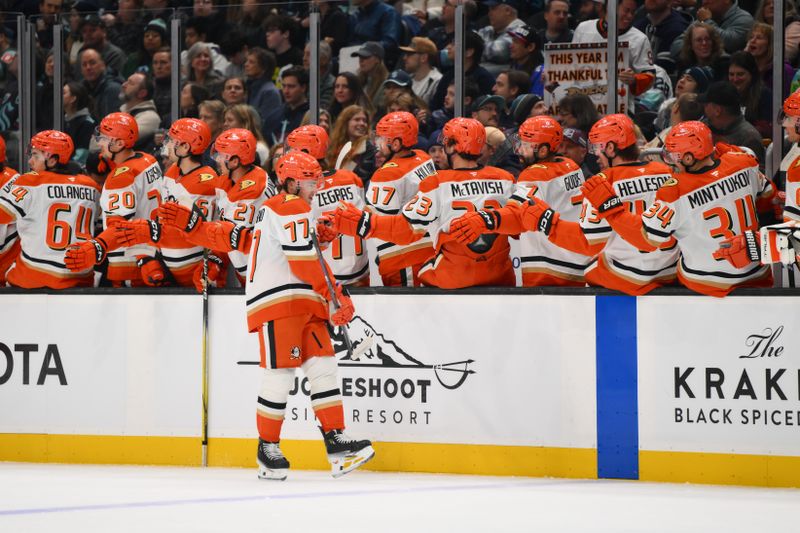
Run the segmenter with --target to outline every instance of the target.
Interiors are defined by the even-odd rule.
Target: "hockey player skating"
[[[447,122],[443,130],[443,145],[452,170],[443,170],[424,179],[419,186],[419,190],[397,215],[381,215],[359,209],[347,202],[342,202],[335,213],[334,227],[345,234],[377,239],[398,244],[409,244],[421,239],[427,232],[434,240],[435,256],[425,263],[419,271],[419,278],[424,284],[444,288],[458,288],[485,285],[514,286],[515,278],[509,254],[510,249],[506,236],[482,235],[468,244],[457,242],[449,233],[451,222],[464,212],[485,208],[500,208],[509,200],[514,184],[514,178],[509,172],[493,167],[483,167],[477,163],[486,140],[485,129],[476,119],[456,118]]]
[[[664,159],[682,169],[658,189],[655,199],[645,212],[639,215],[629,211],[608,179],[601,174],[589,178],[582,189],[586,198],[598,210],[598,217],[605,218],[613,229],[627,241],[643,251],[652,251],[675,238],[681,253],[677,276],[683,284],[696,292],[721,297],[738,287],[768,287],[773,284],[770,269],[752,260],[738,268],[715,254],[721,242],[749,230],[757,230],[756,198],[773,194],[771,183],[759,172],[757,159],[748,154],[730,151],[716,158],[710,130],[701,122],[689,121],[676,125],[665,138]]]
[[[259,478],[285,480],[289,465],[279,446],[281,428],[296,368],[301,367],[310,384],[312,406],[321,426],[333,476],[338,477],[362,465],[375,455],[369,440],[354,440],[345,433],[344,414],[337,373],[337,365],[326,321],[342,327],[352,319],[354,309],[351,301],[338,284],[333,295],[328,290],[321,264],[316,256],[312,241],[311,203],[323,177],[321,168],[312,155],[291,150],[277,161],[276,170],[281,189],[280,193],[266,201],[256,215],[255,227],[250,228],[223,221],[205,223],[197,206],[191,211],[178,204],[166,203],[159,210],[159,218],[164,226],[172,226],[184,230],[189,242],[215,250],[238,251],[249,254],[246,294],[249,332],[258,334],[261,352],[262,382],[257,405],[258,450]],[[341,308],[331,313],[329,309],[334,296]]]
[[[149,219],[162,200],[163,175],[154,157],[146,153],[134,151],[133,147],[139,139],[138,126],[133,116],[119,112],[110,114],[102,119],[95,134],[95,140],[100,148],[100,154],[108,163],[108,173],[103,185],[100,202],[104,230],[108,230],[110,224],[116,220]],[[127,284],[134,286],[144,285],[157,286],[164,284],[166,277],[162,263],[156,257],[156,250],[153,246],[141,245],[133,248],[123,248],[108,252],[108,279],[116,286]],[[73,247],[67,254],[67,266],[71,266],[76,255],[83,254],[90,258],[95,257],[96,249],[93,242],[85,242]],[[107,245],[113,238],[109,230],[96,238]],[[79,264],[77,270],[86,268],[87,264]]]
[[[6,272],[16,259],[20,249],[19,240],[15,223],[8,224],[0,224],[0,286],[5,286],[5,276]],[[6,146],[4,138],[0,137],[0,198],[10,193],[15,181],[19,175],[17,171],[6,164]]]
[[[323,181],[314,198],[312,213],[314,221],[331,213],[341,200],[348,200],[361,209],[365,206],[365,194],[362,180],[353,172],[346,169],[335,169],[325,170],[325,157],[328,147],[329,138],[327,133],[322,127],[315,125],[306,125],[293,130],[287,137],[287,145],[292,149],[309,153],[318,161],[323,169]],[[362,238],[331,233],[326,226],[319,226],[318,238],[322,243],[330,241],[330,245],[323,250],[323,256],[333,271],[336,281],[344,285],[357,286],[366,286],[369,282],[369,261],[365,245]]]
[[[16,224],[20,240],[21,252],[6,274],[8,284],[25,288],[47,288],[60,289],[78,286],[93,286],[94,278],[91,267],[71,272],[65,264],[65,252],[69,246],[80,241],[91,240],[100,192],[99,186],[89,177],[75,172],[69,165],[74,146],[72,139],[65,132],[46,130],[32,136],[29,147],[31,172],[19,176],[8,192],[4,189],[0,198],[0,224]]]

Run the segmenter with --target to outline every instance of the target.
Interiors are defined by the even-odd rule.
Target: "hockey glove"
[[[537,198],[531,198],[524,206],[522,217],[522,224],[525,230],[530,231],[539,231],[548,237],[561,216],[545,202]]]
[[[493,210],[480,210],[468,212],[451,222],[449,233],[457,241],[463,244],[468,244],[473,242],[479,238],[482,234],[492,233],[499,227],[500,221],[500,214]]]
[[[160,224],[152,220],[138,219],[130,221],[120,222],[114,226],[118,243],[122,246],[127,247],[142,244],[151,244],[158,243],[162,235],[162,229]]]
[[[333,216],[325,215],[321,215],[317,221],[316,233],[320,244],[329,243],[338,237],[339,233],[335,229]]]
[[[73,272],[80,272],[85,271],[102,262],[106,257],[107,247],[104,241],[100,240],[91,240],[71,245],[66,251],[64,261],[67,268]]]
[[[759,261],[760,257],[759,248],[759,234],[748,230],[742,235],[737,235],[721,242],[718,250],[713,253],[713,257],[718,260],[724,259],[731,263],[735,268],[742,269],[750,265],[752,262]]]
[[[625,209],[623,202],[617,195],[615,190],[604,174],[600,173],[593,176],[586,181],[581,188],[582,193],[597,210],[599,218],[605,218],[621,210]]]
[[[760,232],[760,239],[761,247],[760,252],[762,264],[781,263],[789,265],[800,261],[800,223],[795,221],[789,221],[784,223],[761,227]]]
[[[340,307],[330,315],[330,319],[331,323],[336,326],[344,326],[352,320],[355,310],[352,301],[349,296],[340,284],[337,284],[335,288],[337,300]]]
[[[175,202],[169,202],[161,205],[157,211],[158,219],[161,224],[174,226],[187,233],[191,233],[199,227],[199,223],[204,221],[203,211],[195,204],[189,209]]]
[[[334,213],[334,226],[341,233],[352,236],[358,236],[364,238],[369,238],[371,230],[371,220],[372,214],[368,211],[359,209],[353,204],[346,202],[341,202]]]
[[[164,269],[160,261],[152,257],[141,257],[137,262],[137,266],[139,267],[141,277],[146,286],[157,287],[164,285],[167,279]]]
[[[224,267],[223,261],[215,255],[209,253],[208,258],[208,271],[207,279],[210,284],[220,276]],[[204,289],[203,270],[203,265],[201,262],[193,272],[193,281],[197,292],[202,294]]]

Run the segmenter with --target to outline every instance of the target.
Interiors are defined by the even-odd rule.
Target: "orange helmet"
[[[209,126],[204,122],[198,119],[190,118],[183,118],[174,122],[170,128],[169,133],[169,137],[181,143],[188,143],[190,146],[190,153],[194,155],[201,155],[208,147],[211,141],[211,132]]]
[[[418,137],[419,125],[417,120],[410,112],[403,111],[389,113],[379,120],[376,126],[376,134],[391,140],[397,138],[401,140],[403,147],[411,147],[418,143]]]
[[[30,147],[52,155],[58,156],[58,162],[65,165],[70,159],[74,150],[74,146],[73,141],[69,135],[63,132],[54,130],[46,130],[36,134],[31,138]]]
[[[320,160],[325,158],[328,146],[329,138],[325,129],[317,125],[306,125],[297,128],[289,134],[286,141],[289,148],[302,151],[306,151],[316,159]]]
[[[520,125],[518,132],[519,138],[521,141],[530,143],[534,145],[548,145],[552,152],[558,150],[563,138],[563,129],[556,119],[549,116],[542,115],[529,118]]]
[[[286,180],[290,178],[297,181],[313,181],[315,184],[323,178],[323,172],[317,160],[311,154],[296,150],[291,150],[279,158],[275,165],[275,169],[279,183],[283,184]]]
[[[443,146],[454,145],[456,153],[462,153],[475,156],[479,156],[486,141],[486,134],[484,126],[477,120],[469,118],[458,117],[450,120],[444,125],[442,136]]]
[[[636,136],[633,122],[627,115],[621,114],[611,114],[602,118],[590,128],[589,139],[591,144],[604,145],[610,142],[614,143],[617,149],[624,149],[636,143]]]
[[[234,128],[222,132],[216,139],[214,146],[214,151],[231,156],[237,156],[242,165],[249,165],[255,162],[256,154],[256,137],[248,130],[240,128]]]
[[[664,147],[665,151],[680,159],[686,154],[692,154],[695,160],[701,160],[711,155],[714,150],[714,146],[710,129],[704,123],[697,121],[686,121],[678,124],[671,129],[664,142]]]
[[[783,106],[783,111],[786,116],[800,116],[800,89],[799,89],[793,93],[784,101]]]
[[[133,116],[127,113],[117,112],[108,115],[102,119],[98,128],[98,133],[114,139],[123,140],[125,148],[132,148],[138,139],[139,132],[137,124]]]
[[[0,163],[5,163],[6,159],[6,145],[5,141],[1,135],[0,138]]]

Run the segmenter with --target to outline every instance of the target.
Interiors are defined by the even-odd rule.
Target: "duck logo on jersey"
[[[200,182],[204,182],[206,181],[213,180],[214,178],[213,174],[201,173],[198,177]]]
[[[299,347],[295,346],[296,347],[292,347],[290,354],[290,359],[297,360],[301,358],[301,350]]]

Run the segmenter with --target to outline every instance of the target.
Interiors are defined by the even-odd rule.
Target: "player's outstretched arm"
[[[218,251],[239,251],[245,253],[249,253],[252,237],[252,230],[226,221],[207,222],[203,220],[202,212],[196,205],[189,209],[176,203],[166,203],[159,206],[157,213],[160,224],[166,231],[178,231],[184,239],[192,244]]]
[[[109,220],[109,227],[102,232],[92,240],[85,241],[71,245],[67,250],[65,254],[65,264],[70,271],[77,272],[82,272],[102,262],[110,252],[127,245],[118,238],[117,226],[126,221],[119,217],[115,217]]]
[[[347,202],[341,202],[334,213],[334,226],[338,232],[351,236],[358,236],[364,238],[376,238],[397,244],[410,244],[424,237],[424,232],[417,232],[403,215],[378,215],[366,210],[362,210]]]

